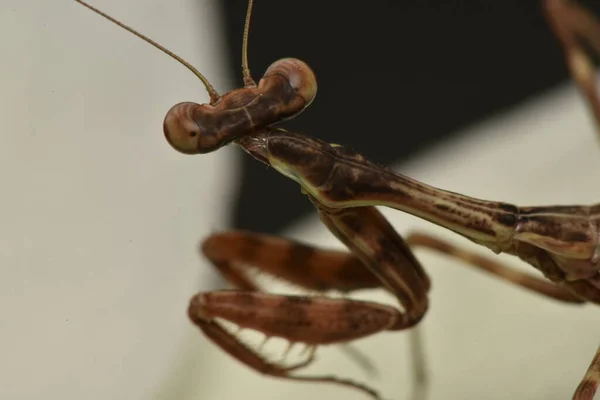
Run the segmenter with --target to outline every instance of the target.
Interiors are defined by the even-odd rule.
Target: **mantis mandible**
[[[382,331],[409,329],[421,321],[428,308],[429,278],[410,248],[420,246],[443,252],[527,289],[557,300],[573,303],[590,302],[600,304],[599,241],[600,205],[521,207],[506,203],[481,200],[432,187],[372,163],[359,154],[313,138],[275,128],[271,125],[297,115],[312,102],[316,94],[316,80],[310,68],[300,60],[285,59],[272,64],[257,85],[248,68],[246,47],[252,0],[249,4],[244,37],[243,60],[244,87],[219,96],[205,77],[187,63],[161,46],[80,0],[76,0],[152,44],[184,64],[202,80],[210,96],[210,104],[181,103],[172,108],[164,120],[164,134],[173,148],[185,154],[209,153],[233,142],[255,158],[297,182],[315,207],[322,222],[351,252],[321,250],[280,238],[247,232],[233,231],[212,235],[203,242],[202,251],[225,277],[240,290],[200,293],[191,300],[188,312],[190,318],[208,338],[232,356],[261,373],[286,379],[330,382],[355,387],[379,399],[379,394],[368,386],[332,376],[298,376],[291,373],[310,364],[315,348],[320,345],[344,343]],[[548,0],[544,3],[548,18],[564,49],[571,72],[591,107],[596,123],[600,126],[600,105],[595,88],[592,63],[577,39],[583,38],[594,51],[600,53],[600,25],[588,12],[570,1]],[[513,270],[489,258],[478,256],[425,234],[410,234],[405,241],[374,206],[385,206],[409,213],[449,229],[497,253],[503,252],[517,256],[542,272],[549,281]],[[244,272],[243,265],[249,265],[308,289],[320,291],[333,289],[345,292],[368,288],[384,288],[395,295],[404,310],[370,302],[314,296],[308,297],[274,295],[262,292]],[[287,366],[267,362],[259,353],[246,346],[218,322],[217,317],[277,338],[308,344],[313,350],[306,361]],[[573,397],[577,400],[592,399],[600,381],[600,348]]]

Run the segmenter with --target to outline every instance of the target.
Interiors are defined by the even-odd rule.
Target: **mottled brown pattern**
[[[537,246],[539,254],[521,257],[542,272],[553,271],[548,277],[556,282],[560,274],[554,273],[557,269],[567,272],[569,268],[575,268],[575,260],[569,265],[568,258],[578,255],[577,268],[598,271],[593,257],[598,239],[597,218],[590,216],[590,210],[597,206],[560,206],[520,207],[507,203],[481,200],[442,190],[421,183],[383,167],[376,166],[357,153],[346,151],[343,147],[331,145],[319,140],[280,130],[266,130],[258,134],[260,146],[254,146],[250,152],[256,154],[264,162],[283,165],[289,176],[305,187],[310,193],[315,193],[313,202],[330,210],[351,208],[354,204],[369,205],[383,205],[399,209],[441,225],[497,252],[506,252],[520,257],[518,242],[524,242]],[[600,289],[590,290],[589,285],[573,282],[564,282],[572,288],[586,288],[580,295],[595,303],[600,295]],[[354,235],[362,235],[359,218],[343,221]],[[587,268],[581,265],[581,257],[589,257]],[[550,257],[542,257],[541,253],[547,251]]]
[[[296,242],[269,235],[262,235],[244,231],[231,231],[212,235],[202,243],[201,251],[235,288],[246,290],[260,290],[247,273],[248,268],[252,267],[270,275],[307,289],[316,291],[335,290],[343,292],[379,287],[381,283],[359,260],[350,253],[338,251],[319,249]]]
[[[316,79],[313,72],[304,62],[294,59],[282,59],[271,65],[257,86],[253,85],[230,91],[209,104],[198,104],[189,102],[177,104],[167,113],[163,125],[165,137],[172,147],[185,154],[200,154],[212,152],[223,146],[264,127],[299,114],[311,103],[316,93]]]
[[[196,300],[190,309],[193,314],[207,320],[217,317],[222,318],[246,328],[258,330],[269,336],[280,337],[296,342],[318,345],[343,342],[363,337],[382,330],[394,324],[395,312],[393,308],[372,303],[317,297],[284,296],[258,292],[218,291],[203,294],[200,300]]]
[[[315,187],[318,187],[329,181],[336,161],[333,157],[323,156],[321,148],[312,145],[314,141],[307,141],[297,135],[288,132],[278,131],[269,131],[273,133],[269,135],[267,144],[268,148],[269,156],[278,160],[279,162],[284,161],[287,166],[293,166],[294,173],[302,177],[303,181]]]
[[[320,140],[281,130],[266,129],[239,142],[248,152],[263,162],[277,166],[283,165],[287,175],[302,185],[318,193],[319,202],[333,208],[352,206],[354,204],[386,205],[406,211],[450,228],[462,234],[461,229],[469,233],[476,232],[485,236],[487,241],[502,241],[498,237],[506,237],[512,235],[512,230],[518,223],[519,208],[514,205],[477,199],[431,187],[368,161],[362,155],[339,146],[333,146]]]

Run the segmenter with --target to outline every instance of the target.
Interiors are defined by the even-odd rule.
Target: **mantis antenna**
[[[199,78],[204,85],[210,97],[210,103],[213,104],[217,102],[220,98],[220,96],[205,76],[201,73],[193,66],[182,58],[158,43],[121,22],[81,0],[74,0],[77,2],[103,17],[140,38],[174,59],[183,65]],[[247,67],[247,62],[245,62],[244,72],[246,70],[249,77],[249,71]],[[247,37],[247,26],[246,27],[244,36]],[[244,50],[246,45],[246,39],[244,39]],[[248,18],[250,14],[248,10]],[[246,25],[248,25],[248,19]]]
[[[251,76],[250,70],[249,70],[247,50],[248,44],[249,29],[253,4],[253,0],[249,0],[248,5],[243,35],[242,54],[242,67],[243,79],[245,86],[255,85],[255,83]]]

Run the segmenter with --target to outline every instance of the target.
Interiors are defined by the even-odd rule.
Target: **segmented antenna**
[[[253,0],[249,0],[248,5],[243,35],[242,54],[242,69],[244,85],[246,86],[257,85],[251,76],[249,68],[247,51],[248,43],[249,29],[253,4]]]
[[[171,57],[183,65],[198,77],[204,85],[210,97],[210,104],[216,103],[220,98],[218,93],[210,83],[207,78],[188,62],[163,46],[121,22],[81,0],[75,0],[75,1],[101,16],[133,34]]]

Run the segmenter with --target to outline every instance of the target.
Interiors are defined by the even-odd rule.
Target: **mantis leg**
[[[323,221],[350,249],[353,253],[319,250],[304,246],[291,259],[288,253],[299,245],[282,239],[239,232],[231,232],[209,238],[202,246],[202,250],[229,279],[247,290],[239,291],[218,291],[198,294],[192,299],[188,312],[191,319],[207,337],[229,354],[253,369],[264,374],[285,379],[335,383],[355,388],[379,399],[377,392],[365,385],[333,376],[297,376],[290,373],[311,364],[312,356],[306,361],[289,367],[270,362],[240,341],[216,320],[223,319],[242,327],[262,332],[268,337],[281,337],[293,343],[300,342],[314,348],[319,345],[345,343],[386,330],[398,330],[410,328],[420,321],[427,309],[427,295],[429,281],[425,273],[401,238],[374,207],[345,209],[331,213],[318,207]],[[360,288],[385,287],[399,299],[406,313],[393,307],[370,302],[329,298],[322,296],[284,296],[260,292],[247,276],[240,272],[242,264],[252,264],[270,273],[305,287],[321,290],[334,289],[349,291]],[[299,275],[296,268],[303,272]]]
[[[551,282],[546,279],[538,278],[530,274],[518,271],[501,263],[490,257],[486,257],[462,248],[427,234],[419,233],[412,233],[407,236],[406,241],[411,247],[424,247],[450,256],[459,259],[472,266],[519,286],[542,295],[559,301],[571,303],[584,303],[584,301],[566,289]]]
[[[355,290],[377,288],[381,287],[381,283],[356,256],[345,251],[319,249],[297,242],[274,236],[235,230],[212,235],[202,242],[201,251],[228,281],[238,289],[252,291],[261,290],[247,273],[250,267],[308,290],[318,291],[335,290],[346,293]]]
[[[581,92],[587,101],[595,122],[597,131],[600,136],[600,100],[597,96],[595,67],[591,56],[585,52],[593,49],[597,56],[600,55],[600,22],[588,11],[575,1],[567,0],[546,0],[544,4],[547,17],[551,27],[563,48],[569,70]]]
[[[188,312],[190,318],[210,340],[233,357],[258,372],[274,377],[286,379],[333,383],[350,387],[363,391],[376,399],[380,398],[376,391],[365,385],[333,376],[297,376],[289,374],[312,363],[312,354],[317,345],[343,343],[379,332],[396,322],[399,313],[395,308],[368,302],[343,299],[332,299],[320,296],[287,296],[256,292],[224,290],[198,294],[191,300]],[[279,337],[289,340],[290,344],[301,342],[312,348],[311,355],[306,361],[290,366],[286,366],[268,361],[260,354],[247,346],[218,322],[217,318],[227,320],[241,327],[255,330],[263,333],[268,337]]]
[[[381,283],[362,263],[356,256],[346,251],[320,249],[295,241],[276,236],[238,230],[234,230],[211,235],[202,242],[200,250],[203,255],[208,258],[223,277],[237,289],[252,291],[262,291],[248,273],[251,268],[309,290],[321,292],[331,290],[347,293],[355,290],[381,288]],[[376,368],[368,357],[350,344],[341,344],[339,348],[369,375],[376,375]]]
[[[321,220],[353,253],[357,255],[386,286],[391,293],[395,295],[406,311],[406,321],[388,329],[405,329],[417,324],[427,311],[428,305],[427,294],[430,288],[430,281],[425,271],[404,240],[375,207],[366,207],[335,209],[329,209],[312,199],[320,213]],[[422,334],[418,326],[409,331],[413,378],[414,384],[411,399],[427,399],[428,377]]]

